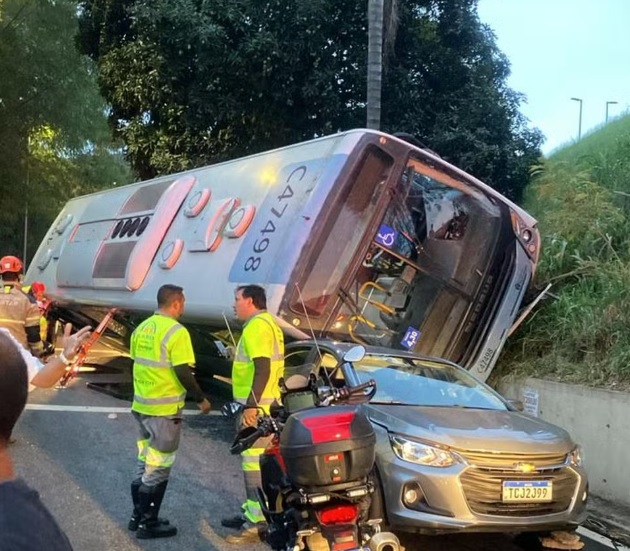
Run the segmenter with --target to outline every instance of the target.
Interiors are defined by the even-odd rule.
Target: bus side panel
[[[510,328],[516,317],[524,295],[528,288],[532,276],[531,263],[523,249],[517,243],[516,248],[516,260],[514,269],[496,313],[493,317],[492,324],[486,334],[486,338],[481,342],[476,343],[478,352],[473,356],[474,360],[465,366],[481,381],[486,381],[491,373],[508,336]]]
[[[242,244],[233,264],[229,276],[229,281],[241,284],[246,283],[266,284],[287,282],[312,229],[317,216],[324,206],[328,195],[347,159],[347,155],[338,154],[325,159],[315,159],[300,163],[294,163],[284,167],[278,179],[279,185],[274,193],[270,193],[260,207],[260,212]]]
[[[155,310],[157,289],[165,283],[181,285],[185,289],[187,300],[185,319],[206,324],[224,325],[223,316],[232,317],[233,292],[236,285],[249,282],[244,266],[254,247],[264,251],[269,262],[269,271],[256,281],[267,286],[269,305],[280,305],[287,283],[281,280],[283,272],[289,273],[319,213],[344,161],[362,133],[357,131],[351,135],[338,135],[234,161],[85,196],[68,202],[34,257],[27,275],[27,281],[44,281],[52,299],[80,309],[81,305],[107,307],[115,306],[128,311],[149,312]],[[241,207],[249,207],[248,213],[255,212],[250,226],[237,235],[225,233],[230,217]],[[147,218],[151,219],[140,237],[131,231],[122,237],[115,230],[119,222]],[[262,242],[272,209],[282,215],[274,236],[275,241]],[[168,217],[160,223],[162,207],[172,186],[187,193],[179,193]],[[161,226],[158,243],[153,239],[149,250],[143,244],[144,237],[155,233],[156,225]],[[129,247],[117,255],[106,256],[103,251],[111,244]],[[292,187],[294,198],[286,195],[287,181]],[[203,207],[195,208],[202,196],[208,199]],[[213,215],[221,205],[229,205],[217,216]],[[296,203],[285,207],[281,202],[293,199]],[[58,225],[64,223],[63,231],[55,231]]]

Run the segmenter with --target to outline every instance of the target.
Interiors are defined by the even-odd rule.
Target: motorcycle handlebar
[[[376,382],[373,378],[366,382],[352,387],[345,386],[338,389],[334,388],[329,390],[330,394],[326,397],[334,401],[347,400],[360,393],[361,404],[365,401],[369,401],[376,392]],[[229,450],[232,455],[239,454],[248,449],[260,438],[268,435],[272,432],[278,430],[271,417],[265,416],[256,430],[236,440]],[[367,389],[373,389],[367,394],[362,393]]]
[[[327,398],[332,399],[329,401],[336,401],[347,400],[354,396],[359,394],[361,399],[367,401],[372,398],[376,391],[376,382],[373,378],[366,382],[352,387],[347,386],[337,389],[333,388]],[[363,394],[364,390],[372,388],[371,393]]]
[[[266,436],[267,431],[267,427],[263,425],[257,428],[254,432],[243,438],[237,440],[230,448],[230,453],[233,455],[237,455],[250,448],[255,442],[255,441],[264,436]]]

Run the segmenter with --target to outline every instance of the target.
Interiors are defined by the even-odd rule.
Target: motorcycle
[[[330,381],[322,381],[306,366],[285,367],[285,375],[280,381],[282,406],[272,406],[270,413],[259,414],[256,427],[247,427],[239,431],[230,450],[232,454],[239,454],[253,445],[259,438],[274,435],[260,459],[262,487],[258,489],[259,499],[267,524],[264,540],[276,551],[405,551],[394,533],[381,531],[382,518],[369,518],[371,498],[376,488],[370,477],[375,461],[375,434],[369,419],[357,406],[370,400],[376,391],[376,383],[372,380],[358,386],[335,388]],[[347,351],[342,362],[360,361],[366,351],[361,345]],[[231,416],[238,414],[242,406],[230,402],[223,409],[224,414]]]

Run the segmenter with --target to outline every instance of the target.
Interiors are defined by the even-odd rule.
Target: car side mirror
[[[524,410],[524,404],[522,400],[516,399],[506,399],[506,402],[509,408],[516,411],[523,412]]]
[[[343,361],[351,363],[360,361],[365,357],[366,351],[364,347],[360,345],[357,345],[348,350],[343,356]]]

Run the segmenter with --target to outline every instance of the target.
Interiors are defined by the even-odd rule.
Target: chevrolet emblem
[[[535,465],[531,463],[516,463],[515,462],[514,467],[517,471],[524,473],[528,473],[533,472],[537,470]]]

